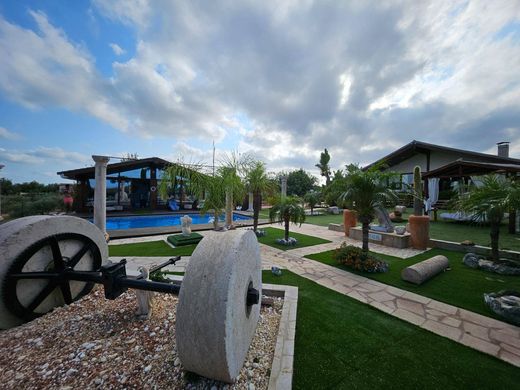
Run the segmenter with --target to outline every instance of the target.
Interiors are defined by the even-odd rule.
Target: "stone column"
[[[253,193],[251,192],[249,192],[249,196],[248,207],[247,211],[249,212],[253,212],[254,211],[253,204]]]
[[[110,158],[105,156],[101,156],[93,155],[92,157],[95,162],[95,182],[94,205],[94,223],[104,234],[106,231],[106,177],[107,165]]]
[[[151,167],[150,176],[150,208],[154,211],[157,207],[157,198],[158,193],[156,175],[156,167]],[[155,188],[155,190],[152,189]]]
[[[286,197],[287,195],[287,176],[285,175],[281,177],[281,194],[282,198]]]

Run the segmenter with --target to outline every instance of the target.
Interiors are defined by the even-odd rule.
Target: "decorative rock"
[[[401,213],[402,214],[406,212],[406,206],[398,205],[396,207],[395,205],[394,211],[397,212]]]
[[[501,291],[497,293],[484,294],[484,299],[487,305],[497,314],[505,318],[516,325],[520,325],[520,293],[515,291]]]
[[[411,266],[407,267],[402,271],[401,276],[403,280],[416,284],[421,284],[449,267],[449,261],[445,256],[439,255],[415,264]]]
[[[206,236],[198,245],[192,255],[187,267],[180,292],[176,318],[176,342],[178,355],[185,369],[206,377],[231,383],[238,374],[243,364],[259,318],[260,304],[247,306],[246,301],[248,287],[254,287],[261,294],[261,262],[259,246],[255,235],[252,231],[236,230]]]
[[[403,235],[406,231],[406,227],[404,226],[396,226],[395,229],[395,233],[401,235]]]
[[[191,230],[192,218],[188,215],[184,215],[181,219],[181,223],[182,235],[188,237],[191,235]]]
[[[487,271],[492,272],[503,275],[520,275],[520,264],[514,261],[506,259],[501,259],[497,262],[487,260],[482,256],[477,255],[473,253],[467,253],[463,259],[463,263],[468,266],[472,268],[478,268]]]

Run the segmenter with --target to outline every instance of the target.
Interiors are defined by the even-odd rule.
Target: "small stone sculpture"
[[[487,305],[497,314],[504,317],[509,321],[517,325],[520,325],[520,293],[515,291],[501,291],[497,293],[484,294],[484,299]]]
[[[181,222],[182,234],[184,236],[190,236],[191,234],[191,229],[192,219],[189,215],[185,215],[181,218]]]
[[[137,317],[142,320],[150,318],[152,310],[152,303],[154,295],[153,291],[139,290],[135,290],[137,298],[138,304],[138,309],[136,313]],[[137,277],[144,280],[149,280],[149,271],[144,267],[139,267],[137,271],[141,274]]]
[[[484,256],[480,256],[473,253],[467,253],[463,259],[463,263],[467,266],[473,268],[477,268],[491,272],[504,275],[520,275],[520,268],[519,263],[508,259],[501,259],[497,262],[490,261],[485,259]]]

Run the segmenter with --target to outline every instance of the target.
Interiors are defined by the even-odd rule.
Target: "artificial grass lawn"
[[[261,230],[265,230],[267,234],[262,237],[258,237],[258,241],[263,244],[282,250],[286,250],[305,247],[315,245],[331,242],[331,241],[312,236],[310,236],[289,231],[290,232],[289,236],[294,238],[299,242],[294,246],[287,246],[276,243],[276,239],[284,238],[284,230],[270,227]]]
[[[483,226],[467,222],[445,221],[440,218],[441,211],[438,213],[438,221],[430,221],[430,238],[449,241],[460,243],[465,240],[472,240],[475,244],[490,247],[490,230],[489,226]],[[499,244],[500,248],[509,250],[520,251],[520,234],[509,234],[506,220],[501,224]],[[343,224],[343,215],[338,215],[326,214],[318,216],[307,216],[305,223],[322,226],[326,226],[330,223]],[[396,222],[395,225],[406,225],[410,213],[403,213],[403,222]],[[393,211],[389,209],[389,212]]]
[[[138,257],[141,256],[152,257],[175,256],[190,256],[197,245],[189,245],[173,248],[163,241],[159,240],[157,241],[115,245],[109,245],[109,256],[119,256],[117,257],[132,256]]]
[[[463,253],[455,252],[439,249],[433,249],[408,259],[404,259],[375,253],[371,253],[378,258],[387,261],[390,265],[388,273],[366,273],[358,272],[346,266],[338,264],[332,257],[334,251],[328,251],[309,255],[305,257],[372,279],[440,301],[491,317],[503,319],[497,316],[484,304],[483,293],[495,292],[505,289],[511,289],[520,290],[520,276],[505,276],[469,268],[462,263]],[[440,274],[419,286],[403,281],[400,276],[403,268],[429,258],[436,255],[444,255],[449,259],[451,270]]]
[[[296,329],[293,389],[453,389],[517,389],[520,382],[520,369],[499,360],[427,331],[379,311],[348,297],[284,270],[283,275],[276,278],[270,271],[263,271],[263,281],[267,283],[291,285],[299,287],[299,296]]]

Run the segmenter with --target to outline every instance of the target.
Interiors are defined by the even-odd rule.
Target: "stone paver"
[[[291,231],[320,237],[332,241],[331,243],[283,251],[261,244],[263,269],[269,269],[273,266],[289,270],[294,273],[373,307],[386,313],[421,327],[427,330],[498,358],[520,368],[520,328],[503,322],[391,286],[315,261],[305,258],[304,255],[335,249],[343,242],[359,246],[361,242],[351,240],[342,233],[328,230],[326,227],[304,224],[300,228],[291,226]],[[423,252],[411,249],[389,248],[374,244],[369,244],[372,251],[403,258],[411,257]],[[131,258],[129,262],[133,267],[144,262],[151,262],[150,258]]]

